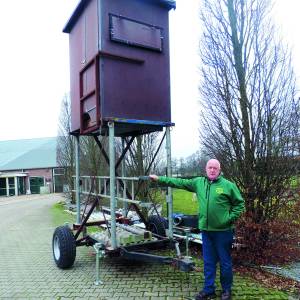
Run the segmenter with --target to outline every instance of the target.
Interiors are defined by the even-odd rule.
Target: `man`
[[[236,185],[220,175],[221,170],[219,161],[215,159],[210,159],[206,165],[206,176],[192,179],[185,179],[165,177],[154,175],[150,175],[150,179],[157,182],[162,185],[183,189],[196,193],[199,207],[199,228],[202,233],[202,245],[205,281],[203,290],[198,293],[194,299],[199,300],[212,299],[216,298],[215,289],[215,281],[217,264],[219,261],[220,267],[220,279],[222,290],[221,300],[231,300],[231,289],[233,281],[233,277],[231,251],[233,239],[233,231],[234,223],[239,217],[244,210],[244,201]]]

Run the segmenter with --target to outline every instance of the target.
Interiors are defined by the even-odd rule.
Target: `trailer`
[[[56,265],[62,269],[67,269],[73,266],[76,256],[76,248],[82,246],[92,246],[96,253],[96,285],[100,284],[100,259],[106,256],[115,257],[123,257],[124,259],[157,263],[172,265],[182,271],[189,272],[195,269],[195,265],[188,253],[188,242],[193,239],[190,228],[185,226],[174,226],[174,219],[178,223],[180,217],[173,215],[171,189],[167,187],[166,196],[169,218],[162,217],[157,211],[156,204],[140,198],[138,191],[144,183],[149,185],[148,176],[132,177],[116,176],[115,163],[111,162],[115,156],[114,147],[110,144],[111,152],[109,156],[110,176],[100,176],[96,177],[75,175],[75,183],[79,182],[80,196],[77,203],[76,223],[57,227],[54,232],[52,242],[53,255]],[[177,252],[175,257],[153,254],[153,250],[166,248],[173,249]],[[185,243],[186,248],[185,255],[181,255],[180,244]],[[97,226],[98,230],[90,233],[88,228]],[[153,214],[149,215],[144,213],[141,208],[145,208],[148,213],[150,209]],[[80,200],[85,194],[85,205],[80,204]],[[76,188],[73,192],[78,195]],[[168,142],[166,149],[170,149]],[[78,164],[78,155],[75,160]],[[112,144],[114,139],[110,139]]]

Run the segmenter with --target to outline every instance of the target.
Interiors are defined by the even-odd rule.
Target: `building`
[[[0,196],[9,196],[27,194],[33,194],[55,192],[62,192],[62,181],[63,169],[58,167],[56,160],[56,151],[57,137],[51,137],[49,138],[42,138],[4,141],[0,141]]]

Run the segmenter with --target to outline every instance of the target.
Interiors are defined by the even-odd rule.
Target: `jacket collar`
[[[219,175],[215,180],[211,180],[206,176],[205,176],[208,181],[210,184],[219,182],[222,178],[222,175]]]

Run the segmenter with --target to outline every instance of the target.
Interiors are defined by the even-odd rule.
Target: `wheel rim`
[[[53,242],[53,248],[54,256],[56,260],[59,260],[60,256],[60,244],[59,239],[56,235]]]

